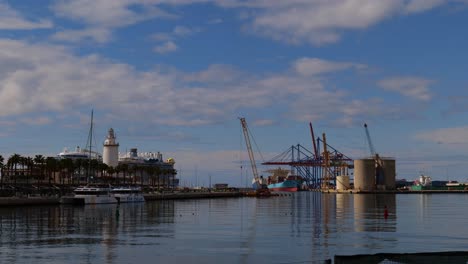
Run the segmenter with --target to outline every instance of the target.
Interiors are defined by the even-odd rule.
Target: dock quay
[[[60,198],[55,196],[53,197],[0,197],[0,207],[7,206],[24,206],[43,205],[56,205],[60,204]]]
[[[163,192],[159,193],[148,193],[144,194],[145,201],[169,200],[192,199],[202,199],[225,198],[230,198],[241,197],[245,196],[245,192],[166,192],[168,193]],[[20,196],[0,197],[0,207],[13,206],[24,206],[47,205],[52,205],[67,204],[72,205],[73,199],[70,199],[71,196],[65,196],[58,197],[60,196]]]
[[[223,198],[240,197],[245,195],[241,192],[179,192],[177,193],[160,193],[144,194],[145,200],[147,201],[160,200],[183,199],[194,199],[217,198]]]
[[[323,193],[348,194],[401,194],[445,194],[449,193],[468,194],[468,190],[403,190],[380,190],[368,191],[349,189],[351,190],[343,190],[324,189],[320,190],[316,190]]]

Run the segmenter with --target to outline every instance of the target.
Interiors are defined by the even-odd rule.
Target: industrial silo
[[[396,174],[396,162],[394,158],[384,158],[381,160],[382,162],[385,189],[390,190],[396,189],[395,188]]]
[[[336,179],[336,189],[339,190],[346,190],[350,189],[350,179],[348,175],[343,175],[341,176],[337,176]]]
[[[375,159],[358,159],[354,161],[354,190],[375,190]]]

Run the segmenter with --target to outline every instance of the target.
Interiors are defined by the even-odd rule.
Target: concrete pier
[[[176,192],[174,193],[156,193],[144,194],[145,200],[148,201],[164,200],[185,199],[200,199],[223,198],[227,198],[240,197],[245,195],[241,192]],[[62,204],[75,205],[77,204],[74,198],[70,196],[66,196],[58,197],[54,196],[52,197],[34,197],[36,196],[28,197],[19,197],[0,197],[0,207],[9,206],[21,206],[44,205],[57,205]]]
[[[335,193],[368,194],[440,194],[455,193],[468,194],[468,190],[419,190],[415,191],[411,190],[379,190],[367,191],[350,189],[348,190],[342,190],[326,189],[328,190],[322,189],[324,190],[319,190],[320,192],[325,193]]]
[[[146,201],[160,200],[179,199],[193,199],[216,198],[224,198],[239,197],[243,196],[243,193],[239,192],[181,192],[177,193],[164,193],[144,194],[144,196]]]
[[[22,206],[43,205],[56,205],[60,204],[60,198],[56,197],[0,197],[0,206]]]

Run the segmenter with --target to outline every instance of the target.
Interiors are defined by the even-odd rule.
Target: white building
[[[103,149],[103,163],[111,167],[117,167],[119,163],[119,153],[118,151],[119,145],[116,141],[116,137],[115,136],[114,131],[111,127],[108,132],[108,134],[105,141],[104,140]]]

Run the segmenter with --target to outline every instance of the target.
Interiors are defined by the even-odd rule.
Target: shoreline
[[[145,201],[170,200],[195,199],[202,199],[225,198],[229,198],[244,197],[246,193],[242,192],[186,192],[182,193],[155,193],[143,194]],[[0,207],[23,206],[48,205],[70,205],[66,203],[61,203],[61,199],[69,196],[25,196],[20,197],[18,196],[14,196],[10,197],[0,197]]]
[[[256,197],[248,194],[250,192],[237,191],[239,192],[187,192],[165,193],[147,193],[143,194],[145,201],[172,200],[197,199],[233,198],[246,197]],[[56,196],[24,196],[0,197],[0,208],[4,207],[19,206],[53,205],[71,205],[60,201],[62,199],[70,196],[60,196],[62,197]],[[360,191],[348,190],[344,191],[328,190],[310,190],[313,192],[317,192],[335,194],[448,194],[468,194],[468,190],[432,190],[410,191]],[[271,196],[290,196],[292,193],[275,193],[273,192]]]

